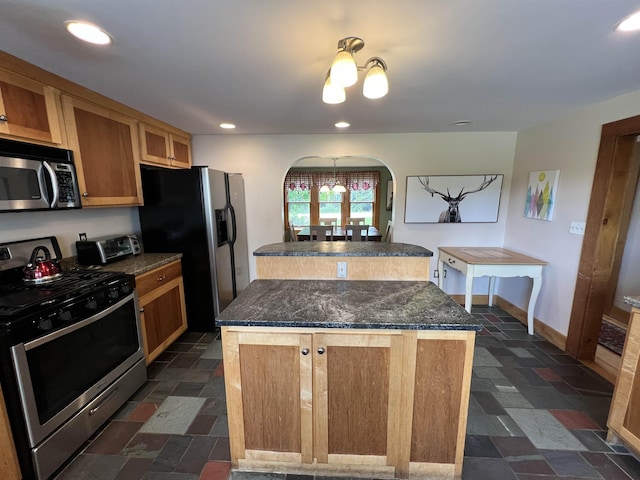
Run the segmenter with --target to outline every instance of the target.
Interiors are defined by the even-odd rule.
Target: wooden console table
[[[528,331],[530,335],[534,335],[534,308],[542,283],[541,272],[543,267],[547,262],[499,247],[439,247],[438,271],[439,275],[438,282],[439,287],[443,289],[444,277],[444,268],[445,264],[461,272],[466,275],[465,308],[467,312],[471,312],[473,278],[484,276],[490,276],[489,289],[489,306],[493,306],[493,296],[496,277],[521,277],[526,276],[532,278],[533,284],[528,307],[527,317]]]

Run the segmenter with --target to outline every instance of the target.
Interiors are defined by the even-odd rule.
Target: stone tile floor
[[[463,471],[463,480],[544,480],[559,479],[640,480],[640,464],[624,447],[605,444],[606,420],[613,390],[612,385],[540,337],[528,335],[523,324],[498,308],[474,306],[472,312],[485,326],[477,337]],[[187,332],[148,368],[149,380],[88,443],[55,480],[221,480],[230,478],[229,448],[221,349],[219,334]],[[314,478],[310,476],[233,472],[232,480],[300,480]]]

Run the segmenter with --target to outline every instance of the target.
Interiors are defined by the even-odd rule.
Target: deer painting
[[[432,188],[429,183],[429,177],[417,177],[423,189],[430,193],[432,197],[436,194],[440,196],[448,205],[447,209],[441,212],[438,223],[462,223],[459,207],[461,202],[467,195],[481,191],[485,189],[498,178],[498,175],[485,175],[483,180],[479,186],[472,190],[465,191],[464,186],[456,196],[452,196],[447,187],[447,195]]]

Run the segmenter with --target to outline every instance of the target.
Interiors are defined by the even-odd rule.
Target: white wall
[[[550,262],[543,270],[543,286],[536,305],[535,316],[561,333],[567,335],[583,237],[567,233],[571,221],[586,221],[599,144],[602,124],[637,115],[640,111],[640,92],[635,92],[593,106],[557,120],[518,132],[504,246]],[[559,168],[560,172],[554,219],[550,222],[525,218],[523,212],[529,171]],[[522,278],[501,282],[498,291],[499,295],[522,308],[527,305],[527,297],[531,282]]]
[[[209,166],[216,169],[243,173],[245,181],[249,246],[250,252],[265,244],[280,242],[283,238],[283,179],[290,166],[300,158],[310,156],[330,157],[347,155],[373,157],[385,164],[393,174],[395,203],[393,214],[394,241],[420,245],[434,251],[431,276],[435,267],[438,245],[503,245],[516,136],[514,132],[480,133],[387,134],[383,135],[280,135],[276,136],[206,135],[194,136],[192,144],[194,164]],[[498,222],[477,224],[404,224],[404,201],[407,176],[427,174],[476,174],[496,173],[505,175]],[[465,292],[461,275],[450,274],[447,279],[446,290],[449,294]],[[486,284],[479,280],[474,286],[474,291],[486,292]],[[250,254],[251,278],[255,278],[255,261]]]
[[[75,242],[78,238],[78,233],[86,233],[89,238],[117,234],[124,234],[139,233],[140,229],[137,208],[95,208],[89,209],[54,211],[0,213],[0,243],[4,242],[50,236],[56,236],[60,245],[63,257],[76,255]]]

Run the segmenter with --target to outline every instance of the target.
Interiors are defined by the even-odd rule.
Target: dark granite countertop
[[[444,292],[431,282],[406,281],[347,281],[325,280],[254,280],[216,319],[217,325],[226,326],[306,327],[321,328],[431,330],[481,330],[480,323]]]
[[[302,242],[286,242],[264,245],[253,252],[253,256],[339,256],[384,257],[432,257],[434,253],[423,247],[409,244],[389,242],[358,242],[336,241],[324,241],[316,242],[304,241]]]
[[[632,305],[633,307],[640,308],[640,296],[625,296],[624,299],[625,303]]]
[[[121,271],[129,274],[140,275],[149,271],[167,264],[171,262],[182,258],[182,253],[143,253],[136,256],[129,256],[124,259],[105,265],[88,267],[84,265],[78,265],[76,256],[62,259],[62,263],[63,269],[84,268],[90,268],[101,269],[107,271]]]

